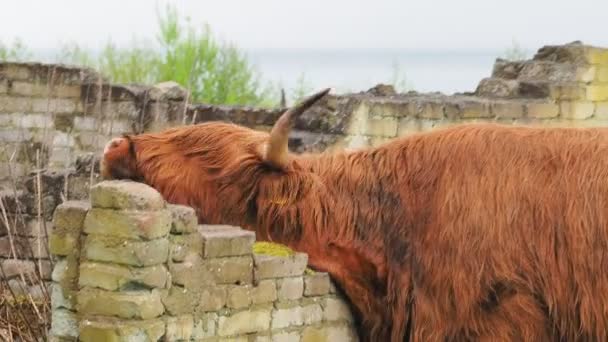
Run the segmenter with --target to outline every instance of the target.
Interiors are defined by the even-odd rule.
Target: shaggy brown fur
[[[605,341],[608,337],[608,130],[598,129],[550,129],[503,126],[490,124],[464,125],[398,139],[375,148],[332,154],[290,155],[286,169],[275,169],[264,162],[263,151],[269,135],[231,124],[209,123],[177,128],[154,134],[143,134],[116,141],[103,158],[106,177],[140,179],[159,190],[170,202],[196,207],[201,222],[234,224],[256,231],[259,240],[277,241],[308,254],[311,266],[329,272],[350,299],[361,322],[360,339],[370,341],[473,341]]]

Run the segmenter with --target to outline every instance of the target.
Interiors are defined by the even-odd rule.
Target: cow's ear
[[[271,131],[268,144],[264,148],[263,154],[265,162],[266,162],[274,167],[281,169],[285,169],[288,163],[288,141],[289,133],[297,118],[308,109],[329,93],[331,89],[327,88],[312,95],[306,98],[297,105],[289,109],[278,118]]]

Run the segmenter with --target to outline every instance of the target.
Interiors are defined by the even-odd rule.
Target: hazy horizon
[[[57,51],[63,43],[75,43],[88,50],[100,49],[109,39],[119,47],[129,46],[133,39],[154,41],[157,30],[157,11],[169,2],[183,15],[189,16],[193,24],[200,26],[208,24],[214,36],[234,44],[249,55],[265,80],[282,83],[289,89],[303,72],[312,88],[330,86],[358,91],[365,90],[379,82],[387,82],[392,75],[392,64],[398,62],[408,81],[418,91],[460,92],[473,90],[480,78],[490,75],[494,60],[515,41],[530,56],[543,45],[563,44],[577,40],[591,45],[608,46],[608,37],[603,26],[608,8],[608,3],[594,0],[539,0],[535,1],[513,0],[509,2],[486,0],[436,1],[416,1],[378,0],[374,2],[355,0],[288,2],[277,0],[246,1],[242,0],[207,1],[199,0],[115,0],[99,1],[65,0],[54,2],[30,0],[21,0],[4,6],[0,16],[0,42],[9,43],[18,37],[35,52]]]

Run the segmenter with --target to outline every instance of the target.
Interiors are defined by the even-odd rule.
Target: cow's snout
[[[103,153],[105,155],[110,151],[120,146],[121,144],[126,143],[126,139],[124,138],[114,138],[111,140],[105,145]]]

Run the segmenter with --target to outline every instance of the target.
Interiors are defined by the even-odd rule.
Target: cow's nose
[[[123,138],[115,138],[108,142],[104,148],[103,154],[105,155],[107,153],[111,150],[119,146],[125,139]]]

